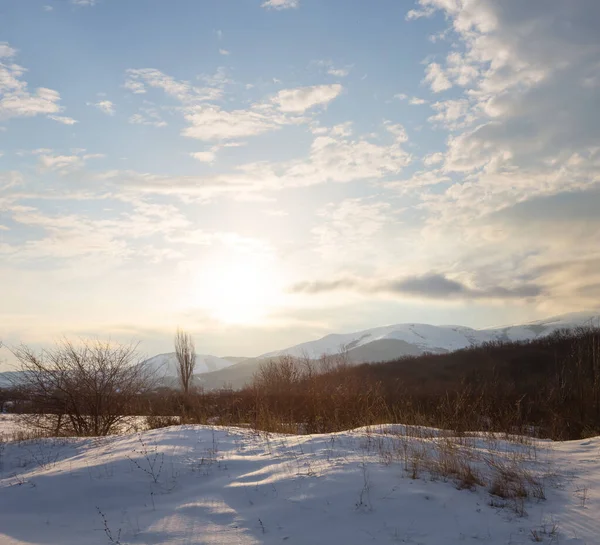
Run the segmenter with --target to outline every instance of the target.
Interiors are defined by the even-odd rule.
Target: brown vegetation
[[[102,407],[108,424],[121,413],[180,418],[180,423],[202,423],[249,426],[259,430],[294,433],[326,433],[381,423],[398,423],[447,429],[460,434],[475,430],[539,436],[557,439],[573,439],[600,434],[600,329],[579,329],[528,342],[498,342],[441,355],[422,355],[379,364],[349,365],[343,354],[318,360],[284,357],[262,365],[251,386],[238,391],[227,389],[208,392],[190,388],[187,394],[167,389],[148,389],[135,387],[137,376],[120,375],[117,383],[126,387],[117,395],[113,379]],[[35,355],[23,350],[20,356],[29,375],[29,391],[22,391],[37,412],[52,413],[64,419],[67,394],[56,395],[70,383],[54,373],[41,373]],[[77,434],[104,433],[107,428],[98,421],[99,407],[77,404],[77,409],[67,412],[86,416],[79,425],[78,417],[69,416],[69,429]],[[453,471],[464,475],[464,486],[469,487],[478,479],[465,468],[457,467]],[[96,388],[88,373],[83,373],[82,388]],[[67,344],[70,366],[79,360]],[[48,363],[64,365],[55,355]],[[153,425],[172,424],[173,420],[157,421]],[[42,376],[55,377],[50,385]],[[97,354],[88,346],[86,354]],[[69,373],[80,373],[76,365]]]

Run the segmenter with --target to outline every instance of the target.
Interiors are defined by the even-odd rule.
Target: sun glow
[[[221,322],[229,324],[251,324],[258,323],[266,317],[269,311],[277,302],[279,291],[279,283],[271,263],[261,263],[256,259],[248,258],[219,264],[212,267],[208,271],[197,278],[197,283],[192,303],[209,311],[212,316]]]

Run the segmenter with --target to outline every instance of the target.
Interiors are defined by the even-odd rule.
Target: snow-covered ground
[[[463,438],[446,437],[436,430],[408,430],[401,426],[387,426],[319,436],[258,435],[246,429],[180,426],[136,434],[102,439],[49,439],[0,445],[0,543],[4,544],[258,544],[339,544],[398,543],[444,545],[467,543],[512,544],[539,542],[578,545],[600,543],[600,438],[561,443],[534,440],[512,441],[479,435]],[[531,493],[529,498],[501,500],[486,490],[498,475],[511,476],[511,468],[519,473]],[[483,484],[459,490],[460,479],[447,468],[470,466]]]

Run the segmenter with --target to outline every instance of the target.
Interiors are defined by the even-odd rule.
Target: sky
[[[559,313],[600,308],[600,2],[593,0],[271,0],[0,0],[0,341],[45,346],[63,335],[139,342],[146,355],[170,351],[177,326],[192,332],[199,352],[225,356],[252,356],[323,336],[394,323],[417,322],[484,327],[532,320]]]

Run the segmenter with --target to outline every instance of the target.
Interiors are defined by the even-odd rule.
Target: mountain
[[[257,358],[249,359],[221,370],[197,375],[197,381],[207,389],[219,388],[224,386],[240,388],[249,382],[261,363],[285,355],[299,358],[306,357],[316,359],[324,354],[334,355],[343,351],[351,363],[369,363],[394,360],[409,355],[419,355],[426,352],[443,353],[494,341],[514,341],[535,339],[549,334],[559,329],[566,329],[589,325],[600,326],[600,311],[571,313],[521,324],[479,329],[454,325],[436,326],[425,324],[409,323],[386,326],[345,334],[331,334],[319,339],[261,355]]]
[[[454,325],[435,326],[426,324],[411,323],[386,326],[345,334],[331,334],[317,340],[303,343],[281,350],[263,354],[260,358],[270,358],[286,355],[297,357],[307,356],[311,358],[317,358],[324,354],[336,354],[345,350],[353,361],[352,353],[362,346],[360,354],[368,359],[362,361],[382,361],[372,359],[365,347],[370,346],[375,351],[375,343],[382,341],[401,341],[395,345],[400,351],[399,355],[412,355],[427,352],[435,352],[442,353],[492,341],[507,340],[527,340],[546,335],[558,329],[571,328],[587,325],[600,325],[600,312],[579,312],[562,315],[518,325],[476,329]]]
[[[150,369],[154,371],[160,376],[177,376],[177,361],[176,354],[173,352],[158,355],[148,359],[144,362]],[[224,369],[234,364],[236,362],[210,355],[196,354],[196,374],[207,373]]]
[[[256,358],[221,358],[210,355],[197,355],[195,382],[209,390],[224,387],[240,388],[249,382],[262,363],[284,355],[300,358],[305,357],[316,359],[324,354],[333,355],[343,352],[351,363],[369,363],[394,360],[409,355],[419,355],[426,352],[443,353],[492,341],[513,341],[533,339],[547,335],[557,330],[589,325],[600,327],[600,311],[565,314],[522,324],[478,329],[454,325],[433,326],[428,324],[408,323],[384,326],[351,333],[328,335],[322,338],[264,354]],[[150,358],[145,362],[163,378],[165,384],[176,385],[176,353],[165,353]],[[0,373],[0,387],[7,386],[9,373]]]

